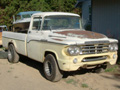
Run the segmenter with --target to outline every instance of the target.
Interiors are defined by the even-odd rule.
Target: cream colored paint
[[[3,39],[3,45],[7,50],[8,48],[8,44],[11,43],[14,45],[17,52],[23,55],[26,55],[26,51],[25,42],[23,41],[11,39],[5,38],[3,36],[2,41]]]
[[[70,56],[65,53],[65,47],[67,47],[67,45],[63,45],[51,43],[46,42],[30,41],[32,42],[28,43],[27,47],[29,46],[29,48],[27,48],[28,54],[28,58],[29,57],[35,60],[42,62],[44,62],[44,55],[46,51],[50,51],[54,53],[56,55],[57,61],[61,70],[68,71],[74,71],[81,67],[83,67],[85,65],[93,65],[100,64],[106,62],[111,63],[109,64],[114,65],[116,63],[117,59],[117,56],[115,60],[114,58],[113,60],[113,54],[116,54],[117,55],[117,52],[111,52],[99,54],[84,55],[74,56]],[[22,42],[17,40],[13,40],[13,44],[15,45],[17,52],[22,54],[25,55],[25,53],[23,52],[25,52],[24,48],[25,50],[25,42]],[[109,58],[105,60],[100,61],[84,62],[80,62],[84,59],[82,58],[89,57],[93,57],[96,56],[108,56]],[[73,59],[76,58],[78,59],[78,63],[76,64],[73,63]],[[5,40],[7,42],[11,41],[11,39],[2,38],[4,39],[2,40]],[[36,46],[32,48],[31,45]]]
[[[79,69],[79,68],[84,66],[85,65],[94,65],[101,64],[105,62],[107,62],[111,64],[112,65],[116,64],[117,58],[117,57],[114,59],[113,58],[113,54],[115,54],[117,56],[117,52],[110,52],[108,53],[99,54],[87,55],[81,55],[72,57],[68,57],[66,61],[64,61],[60,59],[58,59],[59,64],[61,69],[65,71],[74,71]],[[106,55],[110,58],[108,58],[105,60],[96,61],[86,62],[80,62],[84,59],[82,58],[90,57],[103,56],[105,56]],[[73,63],[73,59],[74,59],[77,58],[78,62],[75,64]]]
[[[34,43],[34,45],[38,46],[36,45],[39,44],[38,49],[37,48],[32,52],[31,53],[32,56],[36,58],[32,58],[34,59],[41,62],[44,62],[44,57],[45,59],[44,55],[46,51],[48,51],[53,52],[56,56],[58,64],[61,70],[68,71],[74,71],[85,65],[92,65],[101,64],[105,62],[107,62],[111,64],[112,65],[114,65],[115,64],[117,60],[117,58],[116,56],[116,59],[113,59],[113,54],[115,54],[117,56],[117,54],[117,52],[111,52],[99,54],[83,55],[74,56],[70,56],[65,53],[65,49],[67,46],[68,45],[63,45],[51,43],[45,42],[37,42],[33,41],[32,43],[31,41],[31,44]],[[84,58],[89,57],[95,57],[97,56],[105,56],[109,57],[105,60],[98,61],[86,62],[81,62]],[[73,58],[74,59],[76,58],[78,59],[78,63],[74,64],[73,62]],[[41,51],[38,51],[39,50]],[[37,51],[39,52],[36,52]]]
[[[106,37],[107,38],[97,39],[92,39],[88,38],[80,39],[81,38],[67,36],[54,33],[55,30],[49,31],[34,31],[33,32],[32,27],[33,17],[39,16],[43,17],[53,15],[63,15],[78,16],[78,17],[80,16],[76,14],[66,13],[49,13],[45,12],[47,13],[40,13],[32,15],[29,31],[32,31],[32,32],[27,34],[11,32],[3,32],[3,45],[5,48],[9,48],[8,47],[9,42],[12,42],[14,45],[17,52],[35,60],[43,63],[44,61],[45,56],[45,52],[49,51],[50,52],[54,53],[56,57],[58,64],[61,70],[66,71],[73,71],[77,70],[85,65],[92,65],[101,64],[105,62],[107,62],[111,64],[112,65],[116,63],[117,59],[117,56],[114,60],[113,58],[113,54],[117,55],[117,52],[112,52],[97,54],[82,55],[74,56],[69,56],[66,52],[66,48],[70,46],[71,45],[84,45],[87,40],[87,42],[96,41],[102,41],[106,40],[110,42],[111,43],[115,43],[119,42],[115,39],[110,39]],[[89,57],[96,57],[98,56],[107,56],[109,57],[105,60],[96,61],[86,62],[81,62],[84,58]],[[73,61],[76,57],[78,60],[79,61],[75,64],[74,65]],[[60,41],[58,40],[54,40],[54,38],[56,39],[60,39]],[[48,36],[50,35],[54,37],[52,37]],[[63,31],[65,30],[60,30]],[[13,39],[10,39],[11,38]]]
[[[28,43],[27,42],[27,47],[28,57],[32,58],[33,59],[41,62],[41,52],[42,54],[41,48],[42,48],[40,44],[38,43],[40,42],[32,41]]]
[[[64,50],[66,49],[64,48],[68,46],[63,45],[51,44],[47,43],[43,43],[43,46],[46,48],[42,48],[43,54],[45,51],[43,50],[50,51],[54,52],[57,58],[58,63],[61,70],[68,71],[74,71],[80,68],[81,67],[83,67],[85,65],[92,65],[101,64],[105,62],[107,62],[111,64],[112,65],[114,65],[115,64],[117,60],[117,58],[116,56],[116,59],[113,59],[113,54],[115,54],[117,56],[117,54],[117,52],[111,52],[99,54],[84,55],[72,56],[70,56],[66,54]],[[96,57],[97,56],[105,56],[109,57],[105,60],[98,61],[86,62],[81,62],[84,58],[89,57]],[[76,64],[73,63],[73,59],[74,59],[77,58],[78,59],[78,63]]]

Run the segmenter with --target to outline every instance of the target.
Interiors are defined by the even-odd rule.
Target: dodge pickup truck
[[[94,32],[89,31],[85,31],[82,27],[80,17],[78,14],[69,13],[61,12],[43,12],[41,13],[36,13],[31,16],[31,19],[30,24],[28,29],[18,29],[18,28],[12,31],[3,31],[2,38],[3,42],[3,46],[8,50],[8,61],[12,63],[17,63],[19,60],[19,56],[20,54],[28,57],[32,59],[40,62],[43,63],[43,67],[46,78],[47,79],[54,82],[55,81],[59,81],[63,76],[65,71],[69,72],[72,71],[76,71],[83,68],[87,69],[91,68],[96,71],[100,71],[101,69],[105,69],[108,63],[112,65],[116,64],[117,59],[117,55],[118,45],[117,46],[118,40],[109,38],[102,34]]]

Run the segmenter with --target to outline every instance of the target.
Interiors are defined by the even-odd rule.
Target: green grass
[[[116,64],[116,66],[109,68],[106,69],[105,72],[116,72],[118,70],[118,66]]]
[[[68,84],[71,84],[75,86],[77,86],[78,83],[79,85],[79,80],[69,79],[68,79],[64,81]]]
[[[80,87],[86,88],[90,87],[86,84],[84,83],[80,85],[82,86]]]
[[[8,70],[7,72],[10,73],[12,71]]]
[[[73,79],[70,79],[66,80],[66,84],[67,82],[69,84],[74,82],[74,80]]]
[[[10,67],[10,69],[15,69],[12,67]]]

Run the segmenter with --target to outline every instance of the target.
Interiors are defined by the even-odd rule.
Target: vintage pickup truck
[[[75,71],[83,68],[87,69],[91,68],[96,71],[100,71],[102,68],[105,69],[108,63],[112,65],[116,64],[117,59],[117,55],[118,45],[117,46],[118,40],[114,39],[107,38],[105,35],[89,31],[85,31],[82,27],[80,17],[78,14],[69,13],[61,12],[43,12],[41,13],[36,13],[31,16],[31,21],[29,27],[29,29],[25,30],[18,29],[13,31],[15,32],[9,31],[4,31],[2,35],[3,45],[7,50],[8,48],[8,58],[9,62],[14,63],[18,62],[19,60],[19,54],[21,54],[28,57],[32,59],[40,62],[44,64],[44,72],[47,79],[51,81],[58,81],[62,78],[65,71]]]

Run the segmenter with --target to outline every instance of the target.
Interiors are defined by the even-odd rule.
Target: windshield
[[[47,16],[49,17],[45,17],[43,26],[43,30],[57,30],[70,29],[80,29],[80,26],[79,17],[75,16]]]
[[[30,18],[32,16],[30,14],[26,14],[21,16],[24,18]]]

